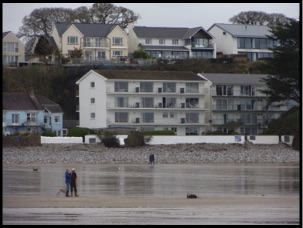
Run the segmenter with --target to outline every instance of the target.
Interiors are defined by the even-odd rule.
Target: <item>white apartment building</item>
[[[222,128],[222,125],[231,121],[241,121],[243,124],[238,131],[241,135],[256,135],[261,133],[268,125],[273,120],[279,118],[282,113],[288,110],[296,105],[295,102],[288,101],[267,105],[267,96],[259,91],[266,88],[266,84],[262,80],[262,78],[266,78],[267,74],[239,74],[217,73],[201,73],[199,75],[212,82],[211,89],[211,95],[212,99],[211,104],[211,108],[212,116],[210,120],[212,126],[212,130],[216,130],[220,129],[226,132],[229,130]]]
[[[79,122],[80,127],[99,129],[114,127],[131,127],[141,131],[152,130],[172,130],[178,135],[200,135],[209,129],[210,125],[210,87],[211,83],[202,77],[192,72],[130,70],[90,70],[75,83],[79,86]]]

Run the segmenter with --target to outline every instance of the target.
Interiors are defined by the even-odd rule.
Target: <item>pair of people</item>
[[[75,197],[78,197],[77,192],[77,175],[75,170],[74,167],[71,171],[71,173],[69,169],[66,169],[65,176],[66,192],[66,197],[70,197],[69,193],[69,189],[71,192],[71,196],[73,196],[73,192],[75,192]]]

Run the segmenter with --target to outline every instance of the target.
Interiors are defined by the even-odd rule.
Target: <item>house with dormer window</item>
[[[277,40],[273,38],[268,26],[260,25],[251,25],[233,24],[215,23],[207,30],[211,35],[215,37],[215,41],[217,49],[217,53],[221,53],[224,55],[247,55],[248,59],[253,62],[261,58],[273,58],[273,52],[269,49],[278,44]]]
[[[90,62],[93,61],[97,61],[119,59],[122,57],[128,56],[128,37],[126,33],[119,25],[113,24],[85,23],[65,23],[58,22],[54,23],[50,34],[53,38],[58,48],[62,53],[65,57],[69,57],[71,52],[75,50],[75,48],[83,50],[83,59]]]
[[[190,28],[174,27],[155,27],[137,26],[129,25],[129,38],[128,40],[129,44],[128,46],[130,55],[141,48],[149,55],[157,59],[179,59],[196,58],[203,59],[216,58],[216,47],[212,40],[214,40],[213,36],[201,27]]]

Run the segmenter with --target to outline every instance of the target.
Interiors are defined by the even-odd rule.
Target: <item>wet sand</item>
[[[254,176],[256,184],[263,183],[259,186],[249,186],[255,188],[253,192],[240,191],[241,194],[230,194],[221,190],[217,191],[216,185],[209,188],[217,193],[206,192],[199,194],[200,199],[187,199],[185,194],[177,192],[173,196],[166,193],[162,195],[157,194],[120,195],[105,191],[104,193],[91,195],[84,194],[77,197],[66,197],[61,192],[58,196],[54,193],[47,195],[23,195],[19,193],[12,193],[5,190],[3,194],[3,225],[90,225],[94,224],[123,225],[199,225],[296,225],[301,224],[300,199],[298,189],[293,186],[297,181],[297,176],[292,173],[286,174],[286,170],[293,170],[298,164],[288,165],[284,169],[284,164],[267,164],[259,173],[253,173],[260,169],[259,164],[251,164],[242,167],[244,175],[246,181]],[[195,179],[197,172],[202,169],[205,183],[213,184],[212,179],[223,175],[214,170],[220,170],[228,175],[228,182],[237,182],[238,172],[242,169],[236,168],[240,165],[218,165],[198,166],[189,165],[165,166],[154,166],[162,173],[172,169],[174,174],[179,175],[185,170],[189,171],[188,177],[194,178],[188,180],[187,184],[196,183],[200,179]],[[130,175],[136,174],[140,177],[148,178],[150,174],[144,172],[145,166],[136,166],[128,165],[123,168],[128,179],[128,167],[132,168]],[[47,164],[38,169],[54,170],[60,174],[66,165]],[[4,170],[24,170],[24,168],[33,168],[32,164],[23,165],[11,164],[4,166]],[[110,178],[114,178],[113,174],[118,172],[112,170],[112,165],[102,167],[102,173],[109,172]],[[78,165],[79,173],[92,173],[91,169],[87,170]],[[262,182],[265,178],[273,190],[264,191],[268,184]],[[160,181],[153,188],[161,188]],[[286,185],[290,180],[290,176],[295,179],[291,179],[292,185]],[[19,183],[11,184],[19,188]],[[236,172],[228,173],[235,168]],[[221,180],[221,185],[227,184]],[[95,165],[88,165],[95,169]],[[69,164],[68,167],[75,166]],[[279,175],[274,174],[278,171]]]

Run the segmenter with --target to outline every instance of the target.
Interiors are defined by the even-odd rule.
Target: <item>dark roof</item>
[[[28,93],[24,92],[3,92],[3,110],[44,110],[43,106],[39,103],[37,102],[36,98],[32,96]]]
[[[57,48],[56,42],[55,42],[54,38],[46,35],[45,37],[44,35],[45,38],[48,42],[51,47]]]
[[[129,80],[172,80],[199,81],[204,81],[206,80],[202,78],[196,74],[192,72],[188,71],[158,71],[136,70],[94,70],[94,71],[108,79]]]
[[[72,128],[79,126],[79,120],[63,120],[63,128],[71,129]]]
[[[86,37],[107,37],[110,32],[117,26],[120,26],[116,24],[110,24],[90,23],[72,23],[56,22],[54,24],[59,34],[59,36],[63,36],[62,35],[71,25],[75,25],[78,30]]]
[[[63,113],[63,111],[60,105],[52,101],[45,97],[40,95],[36,95],[37,101],[48,111],[52,113]]]
[[[272,34],[269,27],[264,25],[253,25],[233,24],[229,24],[219,23],[215,23],[207,30],[209,31],[212,27],[216,26],[220,28],[234,37],[253,37],[264,38],[268,38],[268,36],[272,36]]]
[[[237,84],[248,85],[246,84],[255,85],[265,85],[265,82],[261,82],[260,79],[268,77],[267,76],[267,74],[241,74],[221,73],[199,73],[202,75],[214,84],[230,84],[234,85]]]
[[[3,32],[3,38],[8,34],[11,32],[9,31],[5,32]]]
[[[174,38],[179,39],[188,39],[199,31],[201,30],[207,34],[211,37],[213,36],[208,33],[208,32],[201,27],[192,28],[178,27],[153,27],[139,26],[135,26],[132,30],[136,33],[137,37],[144,38],[165,38],[170,39]]]

